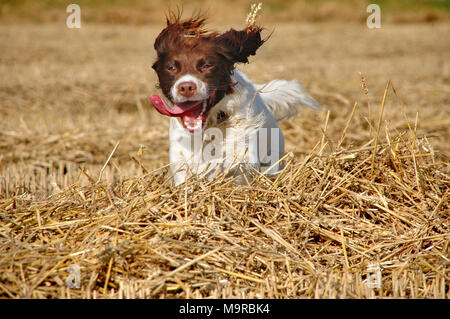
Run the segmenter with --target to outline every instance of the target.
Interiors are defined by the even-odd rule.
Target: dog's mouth
[[[211,109],[215,94],[215,90],[207,99],[202,100],[181,102],[177,103],[173,103],[173,106],[171,107],[157,94],[150,96],[150,100],[153,105],[159,113],[171,117],[181,117],[183,126],[192,133],[193,132],[202,129],[205,125],[208,114],[210,109]]]

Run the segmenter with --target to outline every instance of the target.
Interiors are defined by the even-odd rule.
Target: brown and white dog
[[[156,38],[154,45],[157,55],[156,61],[152,66],[158,75],[159,85],[168,103],[156,94],[150,97],[151,102],[160,113],[170,117],[170,162],[175,185],[180,185],[193,175],[203,175],[210,179],[220,172],[226,171],[239,176],[238,182],[244,183],[243,175],[249,180],[252,171],[270,175],[275,174],[283,168],[283,164],[280,160],[284,154],[284,137],[276,122],[297,113],[297,105],[306,105],[317,109],[318,104],[308,95],[300,84],[295,81],[274,80],[266,84],[258,85],[251,82],[246,75],[235,69],[235,63],[247,63],[249,55],[255,55],[256,51],[265,41],[261,36],[262,27],[251,25],[239,31],[232,29],[223,33],[209,32],[204,29],[205,18],[197,17],[181,21],[180,15],[170,14],[167,20],[167,26]]]

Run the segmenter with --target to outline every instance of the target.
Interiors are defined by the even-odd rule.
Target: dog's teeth
[[[204,115],[202,114],[206,111],[206,107],[207,103],[205,99],[203,102],[202,109],[202,111],[200,115]]]
[[[185,128],[186,128],[191,131],[194,131],[201,128],[202,126],[202,120],[187,118],[185,119],[183,119],[184,124]]]

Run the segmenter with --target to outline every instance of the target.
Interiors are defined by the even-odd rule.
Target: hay
[[[173,188],[165,168],[155,170],[137,177],[106,183],[82,170],[89,184],[85,186],[74,183],[44,200],[30,201],[22,194],[0,200],[1,234],[1,275],[0,293],[3,297],[52,298],[168,298],[227,298],[234,297],[257,298],[292,298],[296,297],[329,298],[403,297],[408,298],[448,298],[448,210],[448,166],[442,162],[436,162],[435,155],[423,147],[423,138],[416,136],[412,130],[395,134],[386,129],[385,136],[375,137],[364,146],[348,148],[339,147],[330,154],[321,154],[331,144],[318,142],[316,148],[301,161],[288,153],[284,171],[273,182],[261,175],[252,185],[239,187],[223,176],[211,182],[200,180],[189,181],[185,188]],[[378,289],[369,289],[363,280],[371,263],[382,267],[382,286]],[[65,288],[66,270],[72,263],[81,267],[81,289]]]

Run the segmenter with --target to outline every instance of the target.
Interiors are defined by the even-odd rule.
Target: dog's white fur
[[[220,172],[227,171],[238,176],[237,182],[242,183],[251,178],[252,174],[247,174],[256,171],[270,175],[276,174],[283,168],[283,164],[279,161],[284,155],[284,137],[276,121],[295,115],[300,104],[315,108],[319,106],[297,81],[274,80],[266,84],[259,85],[253,84],[247,76],[238,70],[233,70],[232,79],[235,84],[232,94],[227,95],[211,109],[204,130],[192,133],[184,128],[179,118],[171,117],[170,122],[170,149],[169,153],[171,168],[176,186],[186,181],[190,176],[202,174],[210,179]],[[260,133],[265,127],[267,134],[267,138],[260,138],[266,134],[260,135],[257,139],[256,147],[249,147],[248,137],[255,133]],[[213,142],[215,146],[214,160],[205,159],[203,155],[205,148],[210,147]],[[215,132],[224,139],[211,141],[211,136],[207,132]],[[226,148],[236,144],[243,146],[227,153]],[[203,85],[195,79],[197,85]]]
[[[185,102],[189,100],[202,100],[207,98],[207,84],[204,82],[198,79],[194,76],[190,74],[185,74],[176,81],[172,86],[171,90],[170,90],[173,101],[178,103],[181,102]],[[184,82],[192,82],[196,85],[196,89],[194,94],[188,98],[178,93],[178,86]]]

